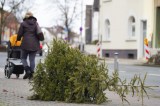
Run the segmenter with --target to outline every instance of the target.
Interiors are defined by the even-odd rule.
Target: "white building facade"
[[[95,11],[93,12],[92,23],[92,41],[98,40],[98,35],[99,23],[98,24],[99,20],[99,12]]]
[[[107,57],[113,57],[115,52],[118,52],[120,58],[130,58],[137,59],[144,58],[144,52],[145,54],[144,47],[144,40],[146,37],[149,41],[149,46],[152,48],[160,48],[160,0],[100,0],[99,27],[99,38],[102,42],[102,56]]]
[[[94,0],[92,12],[92,42],[98,40],[99,30],[99,2],[101,1],[97,0]]]

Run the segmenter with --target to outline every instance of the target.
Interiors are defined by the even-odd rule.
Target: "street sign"
[[[80,28],[80,32],[82,32],[83,28],[81,26]]]

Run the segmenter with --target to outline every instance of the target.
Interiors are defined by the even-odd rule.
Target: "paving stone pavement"
[[[100,105],[88,104],[83,104],[67,103],[55,101],[43,101],[31,100],[27,100],[27,97],[32,95],[32,92],[30,91],[31,87],[28,82],[28,80],[24,80],[22,79],[23,75],[20,75],[20,78],[18,79],[17,80],[15,75],[12,75],[10,79],[5,78],[3,70],[3,68],[1,68],[0,71],[0,106],[98,106]],[[106,91],[106,95],[111,101],[102,104],[99,106],[129,106],[129,104],[125,103],[123,104],[117,94],[114,94],[116,93]],[[159,106],[160,104],[160,98],[150,98],[149,100],[146,98],[144,98],[144,106]],[[130,106],[142,106],[141,103],[141,101],[138,101],[137,98],[129,96],[128,99],[130,103]]]

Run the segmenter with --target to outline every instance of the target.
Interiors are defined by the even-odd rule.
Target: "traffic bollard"
[[[114,70],[117,71],[118,71],[118,53],[116,53],[118,52],[114,53]]]

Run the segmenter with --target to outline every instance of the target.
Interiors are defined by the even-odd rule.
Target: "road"
[[[147,72],[147,77],[146,84],[160,85],[160,79],[159,81],[160,77],[160,67],[156,67],[142,66],[133,65],[119,64],[119,71],[118,71],[121,78],[125,78],[129,79],[135,75],[136,74],[141,76],[143,77]],[[108,70],[109,68],[110,72],[113,72],[114,68],[114,64],[113,63],[109,63],[108,66]]]
[[[130,79],[134,77],[135,73],[136,75],[140,75],[142,79],[143,79],[146,73],[147,73],[147,77],[145,83],[145,85],[152,86],[160,86],[160,67],[153,67],[138,65],[128,64],[124,64],[119,62],[119,67],[118,69],[120,70],[118,70],[120,78],[124,79],[128,79],[126,80],[130,81]],[[156,97],[160,98],[160,87],[154,87],[153,90],[148,90],[150,96],[155,97]],[[111,74],[114,70],[114,63],[110,63],[112,62],[108,63],[105,63],[108,65],[109,73]]]

